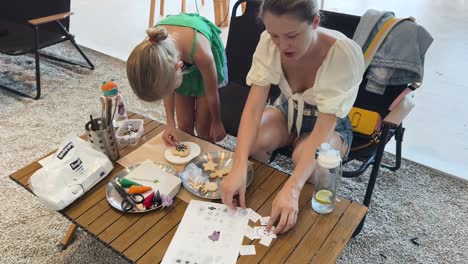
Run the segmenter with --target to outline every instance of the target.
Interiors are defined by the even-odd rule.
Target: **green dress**
[[[171,15],[160,21],[155,25],[167,25],[187,27],[192,28],[206,37],[210,43],[215,65],[216,67],[218,82],[218,87],[224,86],[227,82],[228,78],[226,57],[224,47],[220,36],[221,30],[215,25],[205,18],[196,14],[181,13],[177,15]],[[181,86],[175,91],[179,94],[186,96],[205,96],[205,87],[202,75],[196,65],[192,65],[185,70],[184,71],[183,80]],[[191,55],[192,63],[194,60],[194,55],[197,42],[197,34],[195,34],[194,42],[192,48]]]

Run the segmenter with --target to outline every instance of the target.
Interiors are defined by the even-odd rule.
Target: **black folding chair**
[[[94,70],[94,66],[74,40],[74,36],[69,33],[69,18],[73,13],[70,12],[70,0],[53,1],[45,0],[18,0],[14,1],[3,1],[0,5],[0,53],[15,56],[34,53],[35,57],[36,89],[36,96],[26,94],[12,88],[0,85],[0,88],[22,96],[30,97],[34,99],[39,99],[41,94],[40,63],[40,57],[45,57],[54,60],[84,67]],[[86,61],[87,66],[40,52],[41,49],[69,40]]]
[[[389,107],[408,88],[413,90],[417,88],[408,85],[392,86],[387,86],[384,95],[379,95],[366,91],[367,80],[364,75],[354,107],[365,109],[379,113],[383,120],[379,133],[369,136],[353,132],[353,138],[352,149],[344,163],[354,160],[360,161],[361,165],[355,171],[343,171],[343,177],[356,177],[362,174],[372,165],[372,170],[363,202],[364,206],[369,206],[376,180],[381,166],[393,170],[399,169],[401,162],[401,153],[404,130],[402,123],[405,116],[410,112],[414,105],[405,98],[398,102],[397,106],[390,111]],[[232,83],[220,90],[220,94],[222,119],[228,133],[236,137],[243,108],[250,89],[245,83],[245,78],[250,68],[254,51],[264,27],[257,18],[260,5],[260,1],[252,0],[239,0],[234,6],[232,14],[227,46],[228,66]],[[321,26],[339,31],[352,38],[361,17],[328,11],[322,11],[322,22]],[[383,153],[386,145],[393,137],[396,141],[396,153],[394,165],[390,166],[381,164]],[[291,157],[292,153],[292,148],[282,148],[273,153],[271,161],[279,154]],[[243,2],[247,2],[246,12],[241,16],[236,16],[237,7]],[[277,87],[271,87],[272,100],[279,92]],[[353,234],[356,235],[360,232],[364,223],[364,219]]]
[[[253,53],[254,53],[261,34],[265,29],[264,25],[258,17],[258,12],[262,1],[254,0],[237,1],[233,7],[232,11],[226,50],[229,75],[229,83],[219,91],[222,103],[221,112],[221,117],[227,133],[231,135],[236,136],[242,112],[250,90],[246,83],[246,77],[251,65]],[[269,102],[279,96],[280,92],[278,88],[270,89]],[[241,16],[236,16],[239,6],[245,2],[246,8]]]

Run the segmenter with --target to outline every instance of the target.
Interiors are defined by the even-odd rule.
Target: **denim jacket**
[[[433,40],[432,36],[421,26],[409,20],[405,20],[395,26],[386,37],[369,66],[367,74],[368,84],[367,82],[366,90],[380,94],[384,94],[386,85],[399,85],[408,84],[414,82],[421,82],[423,78],[424,68],[424,57],[426,52]],[[370,9],[361,18],[354,35],[353,40],[357,42],[362,48],[364,52],[380,28],[386,21],[394,16],[394,12],[382,12]]]

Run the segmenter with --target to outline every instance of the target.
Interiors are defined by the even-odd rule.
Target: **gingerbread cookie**
[[[209,160],[211,161],[206,162],[208,163],[203,163],[204,171],[214,171],[217,169],[215,169],[218,165],[219,164],[212,162],[214,161]]]
[[[220,170],[215,170],[214,172],[210,173],[209,177],[212,179],[220,178],[220,180],[223,176],[222,171]]]
[[[184,158],[182,157],[187,157],[190,153],[190,147],[188,145],[184,144],[180,144],[172,148],[172,153],[174,156],[178,156]]]
[[[224,167],[224,168],[220,170],[216,170],[210,174],[210,178],[212,179],[216,179],[217,178],[222,179],[225,175],[229,174],[232,168],[233,167]]]
[[[202,187],[201,191],[202,193],[213,192],[217,190],[218,188],[218,187],[217,183],[213,182],[206,182],[204,186]]]
[[[222,175],[223,176],[224,176],[230,173],[232,169],[232,167],[225,167],[220,170],[220,171]]]

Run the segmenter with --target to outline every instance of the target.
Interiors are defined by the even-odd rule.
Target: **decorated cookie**
[[[206,182],[204,186],[202,187],[201,191],[202,193],[213,192],[217,190],[218,188],[218,187],[217,183],[213,182]]]
[[[211,161],[206,162],[208,163],[203,163],[204,171],[214,171],[217,169],[215,169],[218,165],[219,164],[212,162],[214,161],[209,160]]]
[[[190,153],[190,147],[188,145],[184,144],[180,144],[172,148],[172,154],[175,156],[183,157],[187,157]]]

